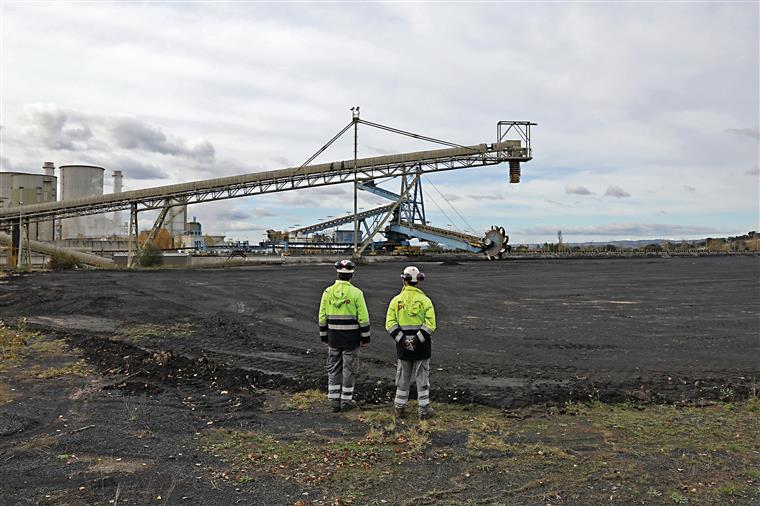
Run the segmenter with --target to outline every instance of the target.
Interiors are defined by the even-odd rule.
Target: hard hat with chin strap
[[[401,275],[402,279],[408,282],[415,283],[419,282],[425,279],[425,275],[418,268],[414,266],[407,266]]]
[[[355,272],[356,267],[353,261],[349,260],[340,260],[335,263],[335,267],[338,273],[351,274]]]

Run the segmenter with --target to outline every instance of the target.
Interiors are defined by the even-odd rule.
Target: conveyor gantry
[[[530,145],[523,146],[520,140],[505,140],[494,143],[357,159],[355,168],[353,160],[349,160],[204,180],[65,201],[28,205],[0,210],[0,228],[7,227],[22,220],[28,222],[56,219],[130,209],[134,212],[165,207],[169,201],[182,205],[352,182],[355,177],[360,181],[368,181],[376,178],[405,176],[415,173],[428,173],[498,164],[507,161],[512,165],[531,160],[532,156]]]
[[[390,226],[393,231],[398,233],[402,233],[411,237],[416,237],[421,240],[430,241],[445,245],[451,248],[460,249],[464,251],[479,252],[483,250],[482,243],[483,239],[473,235],[437,227],[417,223],[411,224],[405,221],[398,223],[394,223]]]

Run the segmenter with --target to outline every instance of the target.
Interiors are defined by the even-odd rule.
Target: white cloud
[[[565,189],[565,193],[569,194],[586,195],[592,195],[595,194],[584,186],[580,185],[566,185]]]
[[[603,196],[609,196],[617,198],[626,198],[632,196],[620,187],[621,186],[614,185],[609,185]]]
[[[120,118],[113,120],[110,130],[113,139],[118,147],[130,150],[140,149],[165,155],[179,156],[205,163],[213,162],[215,155],[214,146],[208,141],[199,141],[195,143],[189,143],[180,139],[169,139],[162,129],[133,118]]]
[[[26,105],[24,108],[29,126],[24,129],[23,133],[50,149],[72,151],[86,147],[86,142],[93,136],[89,126],[82,124],[77,125],[70,123],[68,115],[54,104],[44,104],[38,103]]]
[[[760,127],[747,127],[743,128],[730,128],[726,129],[727,132],[733,134],[738,137],[745,137],[756,140],[760,140]]]

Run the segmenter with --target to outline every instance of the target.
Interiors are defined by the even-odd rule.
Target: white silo
[[[105,169],[101,167],[88,165],[64,165],[59,167],[61,176],[61,200],[65,201],[103,195],[103,186]],[[103,217],[96,215],[62,219],[61,227],[62,239],[91,238],[104,236]]]

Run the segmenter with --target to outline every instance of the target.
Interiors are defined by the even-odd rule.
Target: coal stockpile
[[[435,303],[439,327],[433,338],[432,380],[434,399],[478,403],[508,408],[536,404],[559,404],[571,400],[686,402],[746,397],[759,377],[760,258],[749,256],[734,257],[476,262],[453,265],[418,263],[427,276],[421,287]],[[334,278],[332,265],[284,265],[209,270],[89,271],[32,274],[8,278],[0,298],[0,319],[28,317],[33,325],[67,335],[85,348],[98,349],[89,358],[104,369],[129,371],[133,349],[169,357],[144,371],[163,381],[201,374],[227,388],[249,389],[278,387],[295,391],[324,386],[324,350],[318,336],[316,316],[320,293]],[[363,351],[359,401],[387,402],[392,392],[395,358],[393,342],[383,329],[387,303],[400,288],[401,262],[359,266],[353,282],[364,290],[372,321],[372,344]]]

